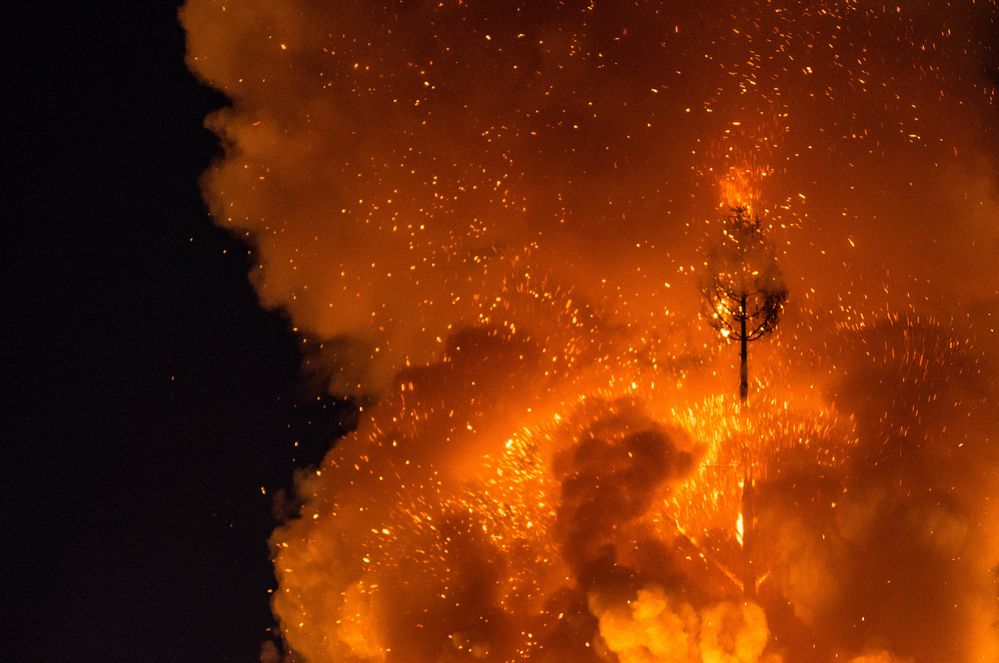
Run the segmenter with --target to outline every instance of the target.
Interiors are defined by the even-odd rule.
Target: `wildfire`
[[[233,101],[207,120],[226,150],[204,179],[205,196],[218,223],[249,239],[253,282],[264,306],[283,310],[300,336],[308,370],[365,405],[357,431],[335,443],[321,466],[299,476],[300,515],[274,532],[275,614],[290,646],[308,661],[765,662],[998,660],[996,574],[999,567],[999,468],[995,338],[999,293],[996,174],[995,81],[982,76],[996,49],[983,35],[999,21],[997,2],[877,5],[853,2],[588,3],[188,2],[182,11],[192,70]],[[747,363],[734,342],[764,336]]]

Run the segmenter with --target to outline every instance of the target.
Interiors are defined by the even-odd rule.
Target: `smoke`
[[[250,275],[263,306],[284,311],[306,348],[308,370],[327,379],[331,392],[365,397],[360,426],[298,481],[299,515],[274,532],[275,612],[289,644],[309,661],[975,661],[999,659],[999,477],[996,328],[999,311],[999,167],[995,114],[997,2],[940,3],[772,2],[343,2],[189,0],[181,11],[192,72],[232,101],[206,120],[224,149],[203,179],[204,196],[217,223],[246,238],[256,264]],[[790,296],[775,334],[750,345],[750,409],[734,404],[738,353],[700,316],[706,255],[731,204],[750,205],[772,244]]]
[[[906,658],[902,659],[894,657],[888,652],[883,650],[874,653],[866,654],[850,659],[850,663],[911,663],[912,659]]]
[[[766,9],[740,3],[713,3],[711,7],[530,2],[501,8],[482,3],[414,3],[399,8],[368,3],[257,2],[237,5],[196,0],[183,8],[191,69],[234,101],[208,120],[227,150],[205,178],[205,195],[217,220],[255,242],[254,280],[264,306],[286,309],[299,330],[337,372],[336,391],[384,388],[399,367],[432,361],[451,329],[476,321],[502,288],[503,257],[530,262],[534,273],[575,289],[629,323],[650,324],[648,311],[696,312],[697,298],[681,287],[697,264],[705,219],[717,217],[718,185],[745,182],[784,248],[800,306],[822,311],[844,299],[858,309],[881,304],[934,306],[959,294],[994,309],[998,278],[989,267],[996,250],[996,136],[988,121],[994,89],[980,75],[993,55],[987,36],[995,24],[995,3],[929,10],[917,2],[884,12],[850,4],[774,3]]]
[[[593,574],[602,578],[619,565],[618,542],[622,529],[643,515],[651,506],[658,487],[665,481],[688,474],[693,463],[692,454],[677,449],[671,437],[630,407],[598,403],[597,410],[608,410],[614,414],[600,418],[566,442],[570,445],[569,458],[557,459],[554,469],[555,477],[561,477],[560,505],[556,517],[562,556],[575,570],[578,577],[586,579]],[[583,588],[588,590],[591,583],[587,580]]]
[[[669,597],[657,586],[639,591],[636,599],[627,606],[600,612],[600,633],[609,650],[613,652],[621,663],[687,663],[691,661],[716,661],[720,663],[755,663],[762,660],[778,663],[780,659],[775,656],[761,657],[769,638],[765,616],[758,605],[751,603],[741,605],[729,602],[720,603],[698,613],[687,603],[671,609]]]

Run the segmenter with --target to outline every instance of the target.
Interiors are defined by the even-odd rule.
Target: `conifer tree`
[[[709,251],[707,263],[707,277],[702,287],[707,306],[706,316],[710,324],[724,336],[740,342],[740,402],[745,405],[748,398],[748,343],[771,333],[779,322],[788,294],[774,252],[763,231],[760,219],[742,206],[732,208],[724,223],[722,240]]]

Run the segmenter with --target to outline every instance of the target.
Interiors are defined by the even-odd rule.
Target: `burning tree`
[[[748,343],[771,333],[779,322],[787,294],[773,248],[765,237],[759,217],[751,214],[747,207],[735,206],[725,220],[722,241],[709,251],[707,266],[707,278],[703,286],[709,323],[724,336],[740,341],[740,402],[745,407],[748,395]],[[755,511],[753,465],[745,440],[742,446],[742,488],[741,509],[737,526],[738,538],[744,552],[745,564],[742,575],[743,588],[747,598],[756,596],[757,574],[753,564],[752,546],[754,537]]]
[[[780,319],[787,294],[773,248],[765,237],[759,216],[750,214],[748,207],[733,207],[726,218],[722,241],[710,250],[707,263],[707,279],[703,286],[709,323],[725,337],[740,341],[740,402],[745,405],[748,395],[748,342],[759,339],[773,331]]]

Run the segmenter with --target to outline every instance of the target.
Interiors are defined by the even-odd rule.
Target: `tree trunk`
[[[745,598],[754,599],[756,595],[756,588],[757,578],[753,562],[753,550],[755,542],[755,506],[753,481],[748,458],[743,462],[745,463],[741,505],[741,510],[743,521],[743,587]]]
[[[743,587],[745,598],[754,599],[756,595],[756,574],[753,565],[753,548],[755,541],[755,512],[753,480],[747,442],[742,439],[743,486],[741,500],[741,511],[743,522]],[[748,400],[748,347],[746,313],[747,298],[744,294],[740,300],[741,347],[740,362],[740,402],[744,410]],[[745,426],[740,435],[746,436]]]
[[[740,386],[740,401],[743,406],[747,403],[748,393],[748,341],[746,337],[747,333],[746,314],[747,297],[743,295],[740,302],[741,347]]]

